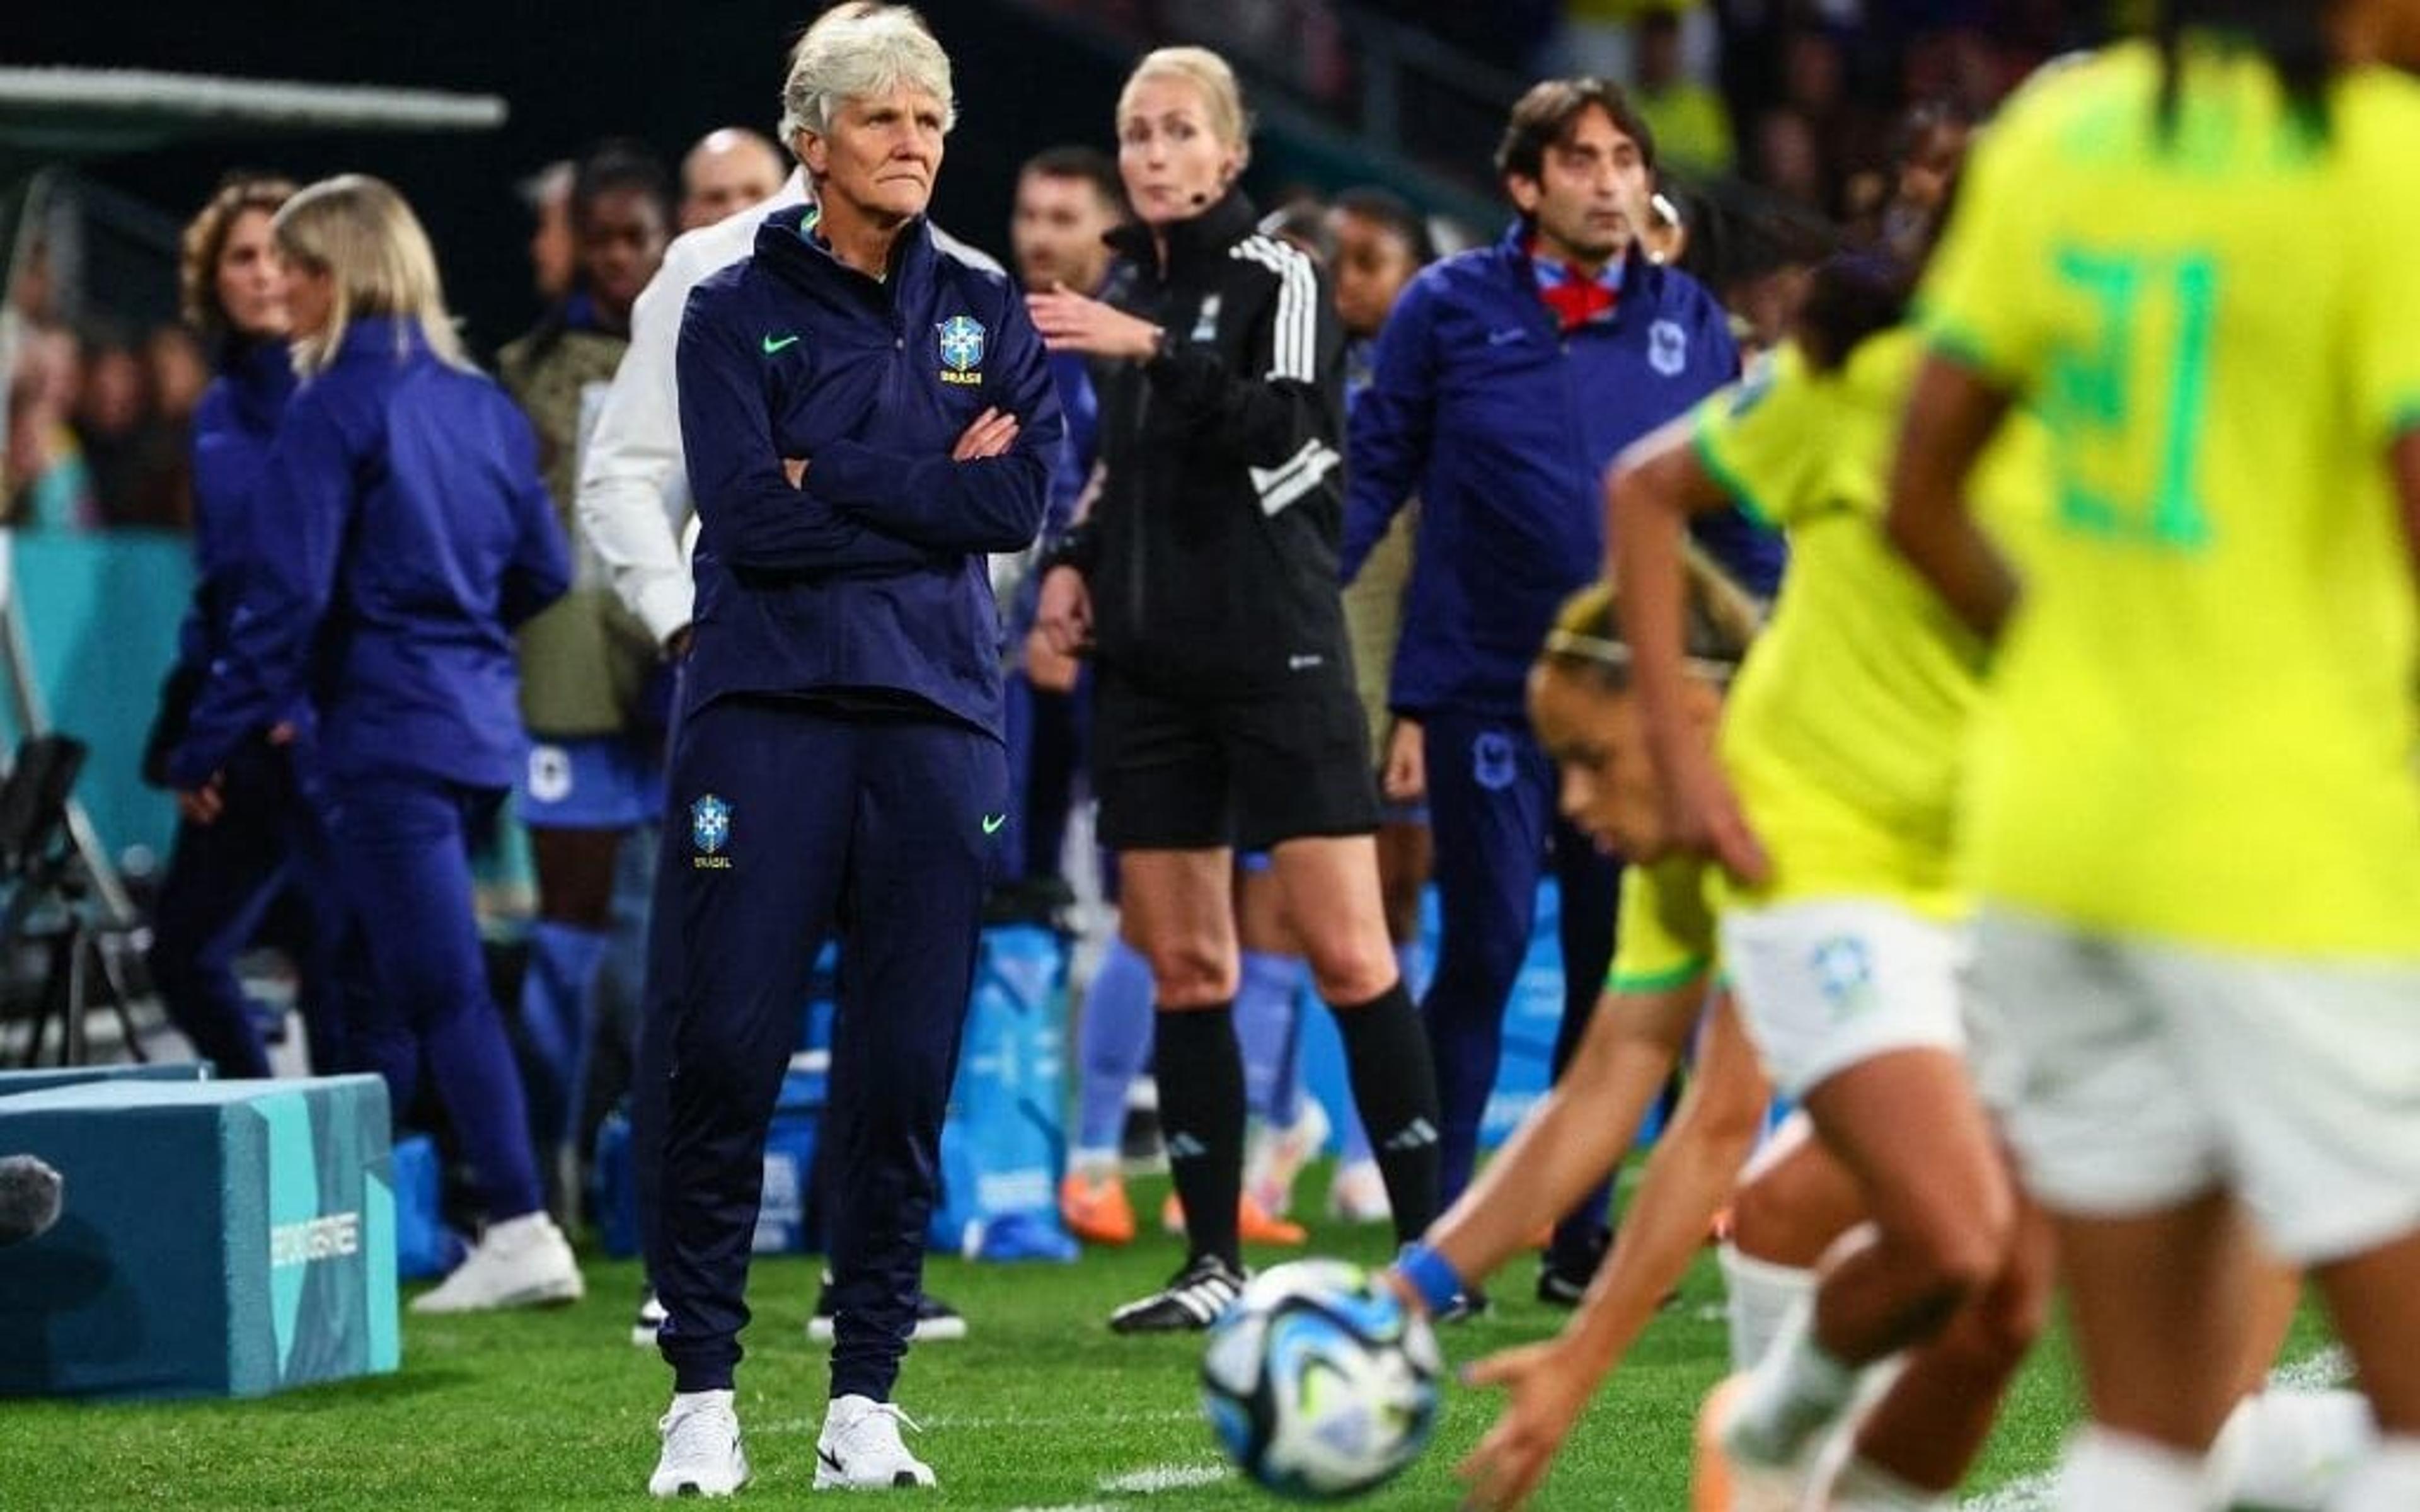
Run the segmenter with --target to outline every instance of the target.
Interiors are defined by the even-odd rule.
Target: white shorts
[[[2219,953],[2086,934],[2056,923],[1995,912],[1978,923],[1976,1012],[1981,1081],[2017,1153],[2029,1189],[2055,1211],[2117,1218],[2160,1211],[2226,1185],[2244,1201],[2282,1257],[2307,1265],[2353,1257],[2420,1227],[2420,969],[2313,963]]]
[[[1968,950],[1963,932],[1880,901],[1831,900],[1729,910],[1720,923],[1722,947],[1745,1026],[1778,1089],[1794,1099],[1840,1071],[1885,1053],[1913,1048],[1964,1049],[1961,982]]]

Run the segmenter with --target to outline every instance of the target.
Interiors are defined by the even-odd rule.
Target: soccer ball
[[[1251,1480],[1278,1493],[1302,1500],[1336,1500],[1369,1491],[1417,1458],[1438,1418],[1440,1353],[1426,1320],[1357,1265],[1316,1258],[1281,1265],[1254,1278],[1209,1333],[1202,1366],[1203,1405],[1224,1452]]]

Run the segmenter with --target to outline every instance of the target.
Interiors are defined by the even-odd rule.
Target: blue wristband
[[[1434,1318],[1447,1313],[1466,1289],[1466,1283],[1450,1262],[1433,1247],[1417,1242],[1404,1245],[1395,1262],[1395,1268],[1414,1288],[1427,1313]]]

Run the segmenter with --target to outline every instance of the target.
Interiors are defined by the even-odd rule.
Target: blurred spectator
[[[1823,159],[1813,124],[1801,111],[1784,106],[1768,111],[1758,122],[1752,177],[1771,191],[1812,209],[1826,210],[1829,197]]]
[[[1658,6],[1639,15],[1635,29],[1635,83],[1631,97],[1655,137],[1659,162],[1687,176],[1719,176],[1732,171],[1735,146],[1727,110],[1716,91],[1683,71],[1681,19],[1672,9]]]
[[[1277,208],[1263,216],[1258,226],[1260,232],[1305,252],[1325,270],[1333,258],[1335,244],[1327,208],[1311,191],[1297,188],[1285,193]]]
[[[182,324],[169,323],[156,327],[146,340],[144,349],[156,414],[162,419],[181,425],[189,422],[211,377],[209,361],[193,331]]]
[[[576,258],[569,208],[576,164],[567,159],[550,163],[518,186],[520,196],[534,217],[528,251],[533,271],[533,285],[539,297],[550,304],[565,296],[572,282]]]
[[[190,524],[191,511],[182,427],[163,422],[156,409],[147,357],[135,347],[114,336],[98,339],[89,347],[82,388],[75,402],[73,424],[90,475],[98,522],[105,526],[141,526],[181,529]]]
[[[776,147],[761,134],[742,127],[724,127],[702,136],[682,160],[679,229],[684,231],[709,224],[769,198],[781,188],[786,168]]]
[[[537,882],[537,909],[520,1008],[529,1105],[552,1209],[567,1214],[575,1182],[580,1076],[592,1029],[587,1010],[592,985],[607,951],[619,851],[626,836],[653,823],[664,807],[660,723],[645,712],[658,648],[646,627],[613,595],[601,562],[584,542],[576,553],[573,590],[520,627],[520,710],[531,742],[516,800],[530,837]],[[663,258],[674,213],[670,177],[655,159],[634,144],[608,144],[579,163],[568,200],[575,258],[571,287],[537,328],[499,353],[502,381],[531,420],[547,490],[568,536],[583,440],[628,345],[631,307]]]
[[[18,373],[9,396],[7,476],[11,492],[6,517],[10,526],[90,529],[101,523],[91,476],[70,419],[82,383],[82,352],[75,336],[62,329],[35,327],[28,330],[22,343]]]
[[[1595,76],[1644,85],[1649,79],[1643,55],[1648,20],[1660,13],[1669,24],[1672,64],[1677,73],[1702,79],[1712,74],[1720,50],[1720,37],[1713,11],[1699,0],[1564,0],[1562,23],[1546,63],[1564,76]]]

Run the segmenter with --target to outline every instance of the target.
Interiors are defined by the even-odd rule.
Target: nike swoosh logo
[[[1003,813],[984,818],[982,822],[983,833],[987,836],[995,834],[1005,823],[1007,816]]]
[[[836,1473],[845,1474],[846,1471],[842,1462],[819,1446],[816,1451],[818,1460]]]
[[[769,356],[777,353],[800,339],[797,334],[786,335],[778,339],[768,334],[762,339],[762,350],[765,355]]]
[[[1488,343],[1491,347],[1507,345],[1523,340],[1524,332],[1517,328],[1490,331],[1487,336]]]

